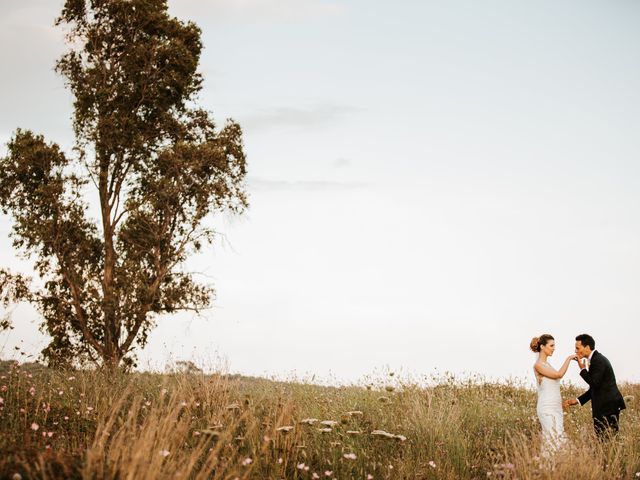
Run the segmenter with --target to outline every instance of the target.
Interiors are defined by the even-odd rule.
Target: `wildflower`
[[[372,476],[374,475],[368,474],[367,475],[367,480],[373,480],[374,477]]]
[[[182,401],[180,405],[181,407],[185,407],[187,406],[187,402],[186,401]]]
[[[22,478],[21,474],[17,473],[14,473],[12,477],[12,480],[22,480]]]
[[[58,392],[59,396],[61,396],[65,393],[61,390]]]
[[[32,386],[28,391],[30,395],[31,394],[33,397],[35,394],[35,387]]]
[[[432,460],[431,459],[428,463],[429,466],[433,468],[436,468],[436,463]]]
[[[75,380],[75,376],[72,376],[68,377],[68,380],[71,381]]]
[[[202,433],[198,431],[194,431],[193,434],[195,436],[200,436],[201,434]]]
[[[50,439],[54,434],[54,432],[47,432],[47,435]]]
[[[252,459],[247,457],[242,461],[242,465],[245,466],[246,466],[250,465],[253,461]]]
[[[358,410],[354,411],[350,411],[345,413],[346,416],[350,417],[363,416],[363,412]]]
[[[339,423],[336,421],[330,420],[326,420],[321,422],[319,423],[327,427],[333,427]]]
[[[163,450],[159,451],[159,453],[162,457],[166,457],[170,455],[170,452],[167,450]]]
[[[292,426],[281,426],[276,429],[276,431],[284,433],[288,433],[290,431],[294,429],[294,427]]]
[[[161,391],[161,395],[164,395],[169,391],[165,388],[163,388]]]
[[[391,439],[396,439],[402,442],[406,441],[407,437],[399,434],[395,435],[391,433],[387,432],[383,430],[375,430],[371,432],[371,436],[376,436],[383,437]]]
[[[371,432],[372,437],[373,436],[376,436],[388,438],[392,438],[396,437],[392,434],[383,430],[375,430]]]
[[[4,404],[4,400],[1,396],[0,399],[0,405]]]
[[[333,471],[326,470],[324,473],[325,476],[327,477],[331,477],[333,475]]]
[[[0,387],[0,390],[4,392],[5,390],[6,392],[8,388],[7,385],[2,385],[2,387]]]
[[[36,431],[40,428],[38,424],[34,422],[34,423],[31,424],[31,429],[35,431]]]
[[[297,464],[297,469],[302,470],[306,470],[304,469],[308,470],[308,467],[304,464],[306,463],[301,463]]]
[[[312,479],[319,479],[320,477],[317,473],[313,472],[312,477]]]
[[[87,406],[87,411],[90,412],[94,410],[94,408],[89,406],[88,408]]]
[[[278,458],[277,462],[278,464],[282,464],[283,463],[283,459],[281,457],[279,458]]]
[[[306,418],[302,420],[298,423],[303,424],[312,425],[318,422],[319,420],[315,418]]]
[[[358,457],[356,457],[356,454],[352,453],[346,453],[348,454],[344,454],[343,456],[345,459],[354,460]]]
[[[69,417],[68,416],[64,416],[64,420],[69,420]]]

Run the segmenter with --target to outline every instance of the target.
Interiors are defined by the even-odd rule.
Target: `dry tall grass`
[[[632,479],[640,476],[640,417],[633,400],[622,416],[622,430],[615,440],[602,444],[594,439],[588,407],[569,410],[565,423],[572,445],[550,463],[539,460],[539,426],[535,417],[535,393],[518,384],[500,384],[444,378],[436,385],[425,389],[390,377],[373,386],[327,387],[216,375],[105,374],[93,372],[57,372],[4,363],[0,381],[0,478],[21,478],[150,479],[394,479],[398,478],[443,479],[503,478],[508,479]],[[638,397],[640,385],[623,385],[623,394]]]

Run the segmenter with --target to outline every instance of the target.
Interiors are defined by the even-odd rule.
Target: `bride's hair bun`
[[[539,337],[533,337],[530,343],[530,349],[534,352],[539,352],[540,350],[540,348]]]
[[[540,352],[542,346],[546,345],[549,341],[554,340],[553,336],[549,334],[544,334],[539,337],[533,337],[533,338],[530,343],[530,349],[534,352]]]

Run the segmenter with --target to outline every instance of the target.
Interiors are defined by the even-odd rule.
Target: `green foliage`
[[[68,40],[73,47],[56,65],[74,96],[74,128],[77,142],[72,156],[65,155],[58,146],[29,131],[18,130],[8,144],[8,155],[0,160],[0,207],[14,218],[13,245],[26,256],[33,259],[42,284],[37,288],[23,277],[0,271],[0,293],[4,302],[24,300],[35,304],[44,318],[43,328],[53,339],[42,355],[49,363],[60,365],[90,361],[111,366],[132,364],[134,346],[144,346],[155,315],[187,309],[198,311],[209,306],[214,291],[180,269],[189,255],[213,239],[215,232],[204,221],[215,212],[242,213],[247,206],[244,184],[246,166],[240,126],[230,120],[219,130],[207,113],[194,105],[203,82],[197,69],[202,48],[198,26],[169,17],[165,0],[67,0],[57,23],[69,27]],[[87,197],[93,188],[99,199],[100,217],[97,223],[89,218]]]

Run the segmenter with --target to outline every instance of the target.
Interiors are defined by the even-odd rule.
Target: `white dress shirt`
[[[584,370],[585,368],[588,372],[589,369],[592,357],[596,350],[593,350],[589,356],[586,360]]]
[[[592,357],[596,350],[594,349],[586,360],[585,365],[585,367],[581,370],[589,370],[589,368]],[[574,399],[579,402],[577,403],[580,405],[581,405],[578,398]]]

